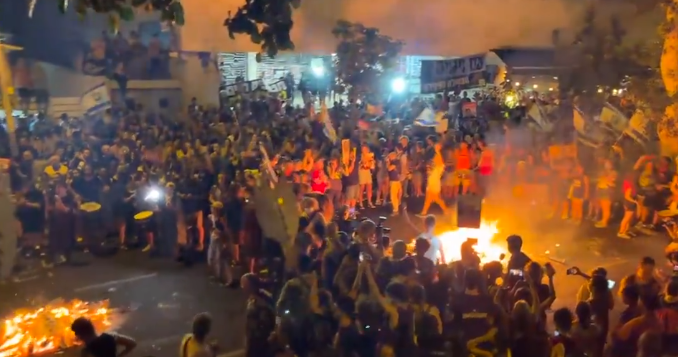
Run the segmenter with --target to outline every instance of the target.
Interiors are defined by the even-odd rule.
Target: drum
[[[135,226],[136,234],[136,242],[131,242],[128,244],[135,246],[141,246],[146,244],[147,237],[148,233],[154,233],[153,218],[155,212],[149,211],[142,211],[134,215]]]
[[[95,238],[105,235],[103,228],[103,217],[100,204],[95,202],[86,202],[79,205],[81,221],[80,227],[81,231],[78,235],[80,242],[80,237],[86,241],[89,241]]]

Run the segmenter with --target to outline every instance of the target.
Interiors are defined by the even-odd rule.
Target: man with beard
[[[204,230],[203,221],[204,215],[202,209],[203,204],[208,195],[207,189],[202,182],[200,173],[196,170],[184,184],[180,186],[179,193],[181,200],[184,215],[188,225],[194,227],[196,237],[189,237],[188,245],[194,245],[198,251],[202,251],[204,246]]]
[[[74,198],[69,192],[64,183],[57,183],[53,197],[48,197],[48,208],[49,230],[48,239],[50,256],[55,264],[60,264],[66,261],[69,257],[75,242],[76,237],[75,222],[75,211],[77,204]]]
[[[82,202],[95,202],[100,203],[100,196],[103,185],[101,181],[94,173],[92,166],[85,165],[83,175],[73,180],[72,185],[71,185],[74,192],[82,198]]]

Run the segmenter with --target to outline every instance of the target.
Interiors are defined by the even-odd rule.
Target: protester
[[[603,355],[603,349],[615,351],[614,357],[632,355],[618,350],[634,349],[643,333],[663,333],[661,316],[673,323],[676,288],[656,277],[654,259],[643,258],[637,273],[626,278],[619,288],[626,308],[619,322],[609,320],[614,303],[605,272],[594,271],[581,287],[574,313],[565,307],[547,315],[556,296],[553,266],[535,262],[523,252],[523,237],[511,234],[507,239],[508,261],[481,262],[470,238],[457,253],[461,260],[454,262],[437,231],[437,217],[428,214],[433,202],[447,215],[455,213],[456,200],[476,196],[492,201],[492,194],[538,184],[556,196],[536,197],[534,192],[523,192],[526,203],[542,200],[576,224],[582,224],[587,206],[601,228],[615,222],[614,203],[621,202],[625,208],[618,235],[630,238],[636,203],[643,207],[642,223],[654,223],[655,213],[666,209],[664,185],[673,174],[654,157],[647,157],[639,179],[622,170],[612,157],[603,157],[595,170],[581,162],[552,160],[546,147],[522,148],[485,142],[486,127],[481,114],[455,118],[447,133],[438,133],[432,128],[410,126],[418,113],[414,108],[431,104],[422,99],[411,100],[401,124],[381,121],[373,125],[351,115],[363,109],[352,103],[335,102],[330,120],[341,135],[334,140],[306,109],[280,103],[281,98],[294,98],[296,94],[241,93],[225,99],[224,108],[203,108],[196,97],[187,109],[187,120],[151,113],[136,105],[116,106],[94,119],[91,126],[65,117],[64,126],[41,123],[46,133],[19,129],[22,152],[13,165],[13,187],[17,187],[18,211],[25,246],[46,243],[54,264],[68,262],[78,236],[78,227],[87,216],[82,204],[96,202],[113,223],[107,228],[121,249],[141,247],[152,256],[172,256],[189,266],[205,260],[213,280],[233,288],[239,285],[248,297],[245,352],[246,356],[272,356],[292,352],[299,356],[402,356],[451,355],[500,356]],[[215,355],[217,349],[209,341],[212,317],[200,314],[180,346],[180,357]],[[374,205],[390,206],[391,213],[408,221],[418,234],[391,238],[381,219],[358,219],[361,214],[372,216]],[[153,72],[160,76],[163,55],[155,37],[147,49]],[[284,240],[271,234],[270,223],[284,221],[277,231],[287,231],[287,224],[297,218],[299,229]],[[409,202],[421,203],[422,229],[408,218]],[[267,197],[273,207],[262,220],[262,197]],[[531,220],[545,219],[548,209],[533,209]],[[83,341],[102,337],[83,329]],[[454,100],[471,103],[467,93]],[[289,187],[289,196],[280,194],[281,187]]]

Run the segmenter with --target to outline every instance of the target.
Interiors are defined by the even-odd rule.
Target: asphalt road
[[[182,336],[189,331],[192,317],[199,312],[209,312],[214,318],[214,336],[227,357],[241,356],[238,351],[242,349],[245,299],[241,291],[222,287],[209,282],[202,266],[186,268],[166,259],[150,259],[140,252],[129,251],[108,259],[96,258],[90,265],[81,267],[58,267],[49,274],[43,273],[31,280],[0,286],[0,317],[8,314],[14,309],[38,305],[55,298],[90,300],[109,299],[112,307],[125,311],[118,320],[115,330],[133,337],[141,344],[133,357],[152,356],[176,356]],[[565,268],[578,265],[584,272],[600,266],[608,269],[610,279],[617,281],[634,270],[641,256],[653,256],[659,262],[664,262],[662,254],[667,239],[660,235],[645,236],[632,240],[617,239],[613,229],[595,229],[588,222],[581,226],[575,226],[558,220],[542,221],[536,208],[511,206],[504,207],[497,237],[500,246],[508,234],[517,233],[523,236],[526,251],[537,261],[552,261],[557,270],[556,281],[558,297],[553,307],[574,306],[576,292],[583,280],[565,275]],[[392,228],[392,239],[410,239],[417,234],[402,216],[388,218],[384,225]],[[388,211],[383,207],[362,212],[374,220]],[[412,202],[409,211],[416,213],[420,206]],[[614,322],[621,306],[619,302],[611,318]],[[442,214],[438,220],[444,225],[450,219]],[[416,226],[420,220],[411,215],[411,222]],[[509,214],[514,218],[506,219]]]

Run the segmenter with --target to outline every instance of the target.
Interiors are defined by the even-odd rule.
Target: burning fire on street
[[[24,357],[44,355],[77,345],[79,343],[70,329],[72,322],[79,317],[85,317],[91,320],[98,332],[110,329],[111,323],[111,310],[107,301],[89,303],[78,300],[70,301],[55,301],[35,310],[18,311],[4,320],[0,328],[0,357]]]
[[[493,239],[498,232],[497,223],[483,220],[479,228],[459,228],[455,230],[448,231],[438,234],[443,246],[442,247],[445,257],[447,263],[461,259],[461,245],[469,238],[476,238],[478,242],[475,247],[482,264],[497,260],[500,260],[500,256],[507,253],[505,248],[493,242]]]

